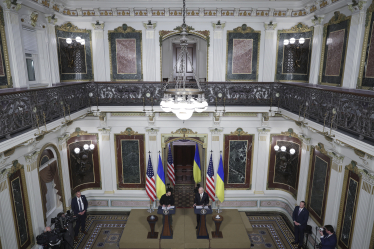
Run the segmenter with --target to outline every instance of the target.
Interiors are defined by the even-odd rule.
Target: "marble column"
[[[19,16],[18,11],[21,7],[21,4],[19,2],[15,5],[10,3],[10,1],[4,1],[4,9],[5,31],[7,40],[9,61],[10,63],[11,74],[14,88],[27,88],[27,73],[25,60],[25,56],[23,52],[23,46],[21,36],[21,26],[19,20]]]
[[[312,47],[312,51],[310,69],[310,73],[309,82],[312,84],[318,84],[320,65],[321,55],[322,51],[323,33],[323,27],[322,23],[323,19],[323,16],[316,16],[318,17],[312,19],[312,22],[314,26],[313,42]]]
[[[145,149],[146,157],[146,164],[148,167],[149,155],[151,155],[151,159],[153,168],[153,170],[156,177],[157,172],[158,160],[158,151],[161,151],[161,154],[164,148],[159,149],[158,144],[158,132],[160,128],[158,127],[146,127],[145,129],[148,134],[145,138],[146,146],[146,151]],[[153,208],[157,208],[157,201],[156,201],[154,202],[153,203]],[[170,182],[169,181],[168,177],[165,178],[166,182]],[[162,158],[163,162],[165,162],[164,158]],[[164,164],[164,168],[167,169],[167,166],[166,168]],[[151,152],[150,154],[148,153]]]
[[[35,149],[29,153],[24,156],[26,164],[24,166],[25,175],[28,194],[29,200],[30,210],[32,219],[33,233],[36,235],[43,231],[44,227],[43,210],[41,203],[42,203],[40,192],[39,178],[38,174],[37,165],[37,160],[41,149]]]
[[[373,226],[373,222],[367,222],[373,220],[372,218],[374,213],[372,203],[373,205],[373,198],[372,191],[374,183],[374,176],[369,175],[362,171],[361,174],[362,174],[359,197],[355,217],[355,221],[353,234],[353,240],[352,238],[351,248],[369,248],[371,237],[371,231]]]
[[[146,24],[148,23],[143,23],[145,30],[144,49],[143,55],[144,57],[144,69],[143,80],[146,81],[157,81],[156,76],[156,51],[158,47],[156,44],[156,36],[155,29],[157,24],[153,23],[150,25]]]
[[[53,84],[59,83],[60,81],[58,58],[57,43],[56,35],[55,30],[55,25],[57,21],[57,18],[52,19],[52,15],[48,15],[46,16],[47,22],[47,31],[48,49],[48,53],[50,76],[50,86]]]
[[[65,195],[66,207],[69,211],[70,208],[71,200],[71,188],[70,181],[69,166],[68,162],[67,145],[67,141],[70,137],[70,133],[65,133],[58,137],[58,139],[59,147],[58,147],[61,159],[61,166],[63,178],[64,190]]]
[[[107,70],[105,60],[104,32],[104,28],[105,24],[101,23],[102,24],[92,24],[93,30],[92,41],[93,57],[94,81],[106,81],[106,72]]]
[[[264,63],[262,81],[265,82],[274,82],[275,74],[276,53],[277,39],[277,33],[276,29],[277,25],[278,24],[270,22],[269,24],[265,23],[264,22],[265,30],[265,34],[264,59]]]
[[[9,164],[2,167],[0,174],[0,231],[2,247],[5,248],[17,248],[17,239],[15,231],[15,221],[14,221],[10,195],[9,190],[9,183],[7,179],[7,175],[9,171],[13,164]]]
[[[99,133],[100,155],[100,160],[102,181],[102,189],[104,190],[104,194],[114,194],[113,182],[116,182],[116,179],[112,179],[113,172],[109,173],[110,169],[115,172],[116,166],[111,166],[111,160],[107,159],[108,155],[111,155],[111,144],[112,142],[110,138],[111,131],[111,127],[99,127],[98,129]]]
[[[269,161],[268,162],[270,150],[269,152],[270,134],[270,132],[271,128],[269,127],[259,127],[257,128],[258,134],[258,140],[257,159],[257,163],[253,164],[256,165],[256,173],[255,177],[253,176],[254,187],[252,189],[254,190],[254,194],[263,194],[266,189],[267,179],[267,173]]]
[[[305,201],[306,196],[307,178],[308,180],[309,167],[310,153],[311,147],[310,142],[310,138],[306,137],[302,137],[302,141],[303,140],[301,153],[300,170],[299,177],[298,190],[296,203],[300,203],[300,201]]]
[[[226,80],[226,68],[225,64],[226,60],[226,51],[224,43],[226,40],[224,36],[224,31],[225,23],[220,24],[222,25],[217,25],[213,22],[213,38],[211,41],[211,45],[213,49],[213,56],[212,65],[208,65],[213,67],[213,76],[209,81],[221,82]]]
[[[349,10],[352,12],[350,28],[349,35],[348,46],[346,56],[346,60],[344,72],[344,76],[343,83],[342,87],[347,88],[356,89],[361,57],[361,53],[362,49],[365,26],[366,8],[365,6],[367,1],[358,1],[358,5],[354,6],[351,4],[348,5]]]

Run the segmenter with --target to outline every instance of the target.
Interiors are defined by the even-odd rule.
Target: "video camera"
[[[51,223],[50,227],[53,228],[49,233],[49,231],[41,233],[41,234],[36,237],[37,243],[39,245],[44,246],[42,247],[46,249],[49,248],[60,248],[60,244],[64,241],[64,233],[66,233],[68,229],[69,224],[76,220],[76,218],[70,210],[68,210],[66,214],[64,213],[59,213],[56,217],[51,219]]]

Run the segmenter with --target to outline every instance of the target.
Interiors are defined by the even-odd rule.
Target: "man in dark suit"
[[[309,216],[309,212],[305,207],[305,202],[301,201],[299,206],[296,206],[294,210],[292,218],[293,218],[294,226],[295,241],[291,244],[299,244],[297,248],[303,248],[304,232],[306,228]]]
[[[327,225],[324,227],[324,231],[319,230],[321,237],[321,245],[320,249],[335,249],[335,248],[337,244],[337,237],[332,226],[331,225]]]
[[[87,233],[85,230],[85,225],[87,214],[88,203],[86,198],[83,194],[82,196],[80,191],[79,191],[75,193],[77,194],[75,195],[77,196],[72,199],[71,206],[75,216],[77,217],[76,224],[74,229],[75,235],[74,236],[75,241],[78,241],[79,228],[81,227],[81,231],[85,234],[87,235]]]
[[[209,204],[209,198],[207,193],[205,192],[203,187],[200,187],[198,191],[199,192],[195,194],[194,203],[193,207],[200,206],[204,205],[205,206]],[[196,229],[197,229],[200,222],[200,215],[198,214],[196,215],[197,219],[197,224]]]

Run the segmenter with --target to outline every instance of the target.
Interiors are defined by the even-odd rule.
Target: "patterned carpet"
[[[286,222],[280,215],[262,216],[252,216],[251,214],[247,213],[248,218],[253,228],[253,232],[247,232],[250,239],[255,246],[251,248],[260,249],[269,249],[267,248],[276,249],[292,249],[297,248],[297,245],[292,245],[291,243],[294,239],[293,231],[288,227]]]
[[[195,186],[193,185],[175,185],[174,190],[174,192],[175,206],[179,208],[190,208],[193,206],[194,196],[194,190]]]
[[[86,222],[86,230],[88,233],[88,235],[84,235],[83,233],[79,233],[79,241],[74,243],[74,249],[80,249],[103,248],[115,249],[119,248],[119,242],[128,218],[130,212],[119,215],[88,215]]]

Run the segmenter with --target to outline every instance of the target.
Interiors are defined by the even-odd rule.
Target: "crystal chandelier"
[[[171,112],[175,113],[178,118],[182,120],[186,120],[190,118],[194,111],[199,112],[203,112],[208,108],[208,104],[206,100],[203,92],[199,83],[198,77],[196,77],[195,72],[193,67],[193,63],[187,49],[188,43],[187,35],[188,35],[185,22],[185,14],[186,10],[185,5],[185,0],[183,0],[183,21],[180,42],[181,49],[179,54],[178,54],[176,63],[171,73],[167,83],[164,88],[164,96],[161,101],[160,105],[163,111],[167,112]],[[196,81],[197,88],[189,88],[188,85],[186,89],[186,81],[187,63],[190,63],[191,68]],[[175,69],[175,72],[179,64],[179,70],[177,71],[177,75],[174,89],[166,89],[166,88],[173,78],[173,73]]]

